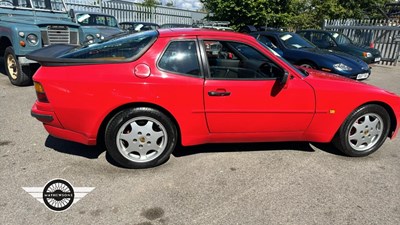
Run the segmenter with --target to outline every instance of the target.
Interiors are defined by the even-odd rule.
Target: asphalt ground
[[[0,224],[128,224],[132,225],[221,224],[373,224],[400,224],[400,137],[387,141],[379,151],[365,158],[352,158],[343,156],[329,145],[298,143],[229,144],[204,145],[178,149],[166,164],[156,168],[140,170],[131,170],[118,167],[102,148],[86,146],[54,138],[48,135],[41,123],[30,116],[30,109],[36,98],[33,87],[16,87],[11,85],[4,73],[4,68],[0,68],[0,125]],[[95,187],[92,191],[64,212],[51,211],[21,187],[44,187],[46,183],[56,178],[61,178],[70,182],[75,189],[79,187]],[[370,78],[364,82],[373,84],[400,94],[400,68],[376,65]]]

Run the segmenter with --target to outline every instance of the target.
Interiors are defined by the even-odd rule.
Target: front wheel
[[[390,127],[390,117],[386,109],[378,105],[366,105],[359,108],[352,113],[341,126],[334,139],[333,144],[346,155],[359,157],[368,155],[379,149],[386,139],[388,135]]]
[[[303,67],[312,69],[316,69],[318,68],[316,64],[312,62],[306,61],[305,62],[301,62],[299,65]]]
[[[175,125],[167,115],[155,109],[146,107],[139,107],[125,110],[118,113],[109,121],[105,131],[105,144],[108,152],[115,161],[126,168],[147,168],[157,166],[168,160],[177,143],[177,130]]]
[[[13,47],[10,46],[6,48],[4,56],[5,64],[5,69],[10,81],[13,85],[20,86],[25,86],[31,84],[31,71],[29,66],[21,66],[15,54]]]

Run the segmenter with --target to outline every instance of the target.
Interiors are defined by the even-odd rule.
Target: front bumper
[[[363,58],[363,61],[367,63],[368,64],[372,64],[379,63],[382,59],[381,55],[374,55],[373,57]]]
[[[358,80],[363,80],[369,78],[369,77],[371,74],[371,70],[370,68],[367,70],[362,70],[350,73],[341,71],[335,71],[335,73],[336,73],[343,76],[353,79]]]

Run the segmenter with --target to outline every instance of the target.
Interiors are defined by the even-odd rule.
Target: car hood
[[[69,17],[64,17],[60,15],[59,17],[44,17],[36,18],[32,19],[32,16],[23,16],[15,15],[17,16],[7,17],[1,17],[1,21],[12,23],[41,26],[54,25],[63,25],[71,27],[78,27],[81,26],[71,21]]]
[[[379,50],[372,48],[364,46],[351,44],[347,44],[345,45],[341,45],[341,49],[345,50],[347,52],[357,52],[361,54],[363,52],[369,52],[375,55],[378,54],[380,54]]]
[[[335,51],[316,48],[303,48],[296,51],[302,51],[303,53],[307,53],[312,55],[315,57],[322,57],[328,60],[334,64],[337,63],[343,63],[353,68],[359,68],[357,69],[367,70],[368,68],[368,64],[367,64],[362,60],[356,57],[350,55],[346,53]]]
[[[356,92],[360,93],[367,92],[375,93],[388,94],[395,96],[398,96],[393,93],[372,85],[359,81],[348,78],[338,75],[317,70],[307,68],[303,68],[309,73],[305,80],[309,83],[314,87],[319,87],[323,88],[324,87],[328,89],[342,89],[346,92]]]

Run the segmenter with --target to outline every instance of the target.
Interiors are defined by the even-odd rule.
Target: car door
[[[302,79],[293,75],[288,86],[281,85],[278,76],[286,71],[276,63],[264,55],[258,50],[250,45],[241,42],[225,41],[207,39],[200,42],[205,56],[209,74],[204,83],[204,100],[206,117],[210,133],[257,133],[288,132],[299,133],[304,131],[308,126],[314,114],[315,105],[314,90]]]

